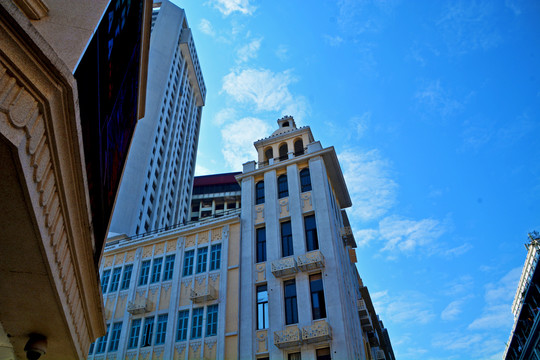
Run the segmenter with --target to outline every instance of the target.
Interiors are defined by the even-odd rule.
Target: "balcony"
[[[380,344],[379,340],[378,335],[375,331],[371,331],[367,333],[370,346],[375,347],[379,346]]]
[[[190,298],[193,302],[198,303],[202,303],[217,299],[217,293],[215,289],[210,285],[205,285],[203,288],[195,290],[196,289],[191,289]]]
[[[368,315],[360,317],[361,325],[362,329],[365,331],[373,331],[373,325],[370,318],[369,313]]]
[[[376,359],[379,360],[386,360],[385,354],[383,350],[379,349],[378,348],[376,355]]]
[[[298,256],[297,264],[299,271],[308,271],[316,269],[322,269],[324,266],[324,257],[319,250],[315,250],[307,253],[303,255]]]
[[[307,326],[303,327],[302,332],[302,340],[308,343],[314,343],[326,341],[330,340],[332,337],[331,332],[331,328],[326,320],[319,320],[314,322],[311,326]]]
[[[346,246],[356,247],[355,239],[354,238],[351,227],[349,226],[345,226],[341,228],[340,233],[341,231],[341,236]]]
[[[129,301],[127,307],[127,311],[131,314],[133,315],[146,313],[148,311],[147,306],[147,300],[148,299],[144,298],[137,301]]]
[[[281,349],[294,346],[299,346],[302,342],[302,338],[300,332],[300,330],[297,325],[290,325],[283,330],[274,332],[274,345]]]
[[[295,258],[291,256],[273,261],[271,265],[271,271],[273,275],[277,278],[296,273],[298,272],[297,266]]]
[[[358,314],[359,312],[360,317],[367,316],[368,316],[368,313],[367,308],[363,299],[358,299],[357,302]]]

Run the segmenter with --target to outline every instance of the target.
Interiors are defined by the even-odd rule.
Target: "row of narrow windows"
[[[289,196],[289,192],[288,179],[286,174],[282,174],[277,178],[278,198],[280,199]],[[309,168],[305,168],[300,171],[300,184],[301,192],[306,192],[312,190],[310,174]],[[264,182],[263,180],[256,183],[255,188],[255,201],[256,205],[265,203]]]
[[[283,143],[278,147],[279,156],[276,158],[281,161],[288,159],[288,147],[287,143]],[[303,155],[305,151],[302,139],[299,139],[294,142],[294,156],[298,156]],[[265,160],[267,163],[270,159],[274,159],[273,148],[269,147],[264,151],[265,156]]]
[[[309,275],[310,293],[310,300],[313,320],[323,319],[327,317],[326,310],[323,283],[321,273]],[[296,286],[296,282],[294,278],[283,282],[284,305],[285,315],[285,324],[289,325],[298,323],[298,304]],[[270,316],[268,302],[268,289],[266,284],[256,286],[257,316],[257,330],[269,328],[269,320]],[[302,305],[307,302],[301,301]]]
[[[195,250],[189,250],[184,253],[184,261],[182,271],[182,276],[187,276],[192,275],[194,270],[197,274],[220,269],[221,259],[221,243],[209,246],[197,248],[196,259],[195,263]],[[151,260],[146,260],[142,261],[137,285],[141,286],[162,281],[167,281],[172,279],[174,270],[175,254],[164,257],[158,257]],[[129,289],[133,270],[133,264],[127,264],[127,265],[104,270],[101,276],[101,284],[102,294],[111,293],[120,290],[125,290]]]
[[[203,329],[206,337],[217,335],[218,315],[218,304],[206,306],[206,313],[204,307],[182,310],[178,312],[177,328],[176,333],[176,341],[184,341],[188,339],[198,339],[202,337]],[[168,319],[168,314],[161,314],[159,315],[132,319],[129,334],[127,349],[133,349],[164,344],[166,339]],[[109,334],[111,324],[108,324],[106,334],[95,342],[91,344],[88,355],[104,353],[106,349],[110,353],[118,350],[119,343],[122,327],[122,322],[116,322],[112,324],[112,330]]]
[[[318,250],[319,246],[316,224],[315,215],[309,215],[304,217],[304,226],[306,245],[307,252],[311,251]],[[293,240],[291,226],[291,221],[286,221],[280,223],[281,237],[281,244],[282,256],[284,257],[293,255]],[[255,229],[256,231],[256,263],[267,261],[266,240],[266,227],[259,227]]]

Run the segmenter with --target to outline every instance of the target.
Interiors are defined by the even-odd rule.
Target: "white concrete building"
[[[186,221],[189,213],[189,202],[194,173],[202,109],[205,102],[206,90],[192,36],[184,11],[168,1],[155,2],[152,17],[152,29],[150,45],[146,105],[146,115],[137,125],[121,184],[109,232],[131,235],[143,233]]]

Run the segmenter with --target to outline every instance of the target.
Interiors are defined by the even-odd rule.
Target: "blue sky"
[[[276,127],[276,119],[286,114],[294,116],[298,125],[309,125],[317,141],[336,148],[354,204],[349,211],[357,241],[358,269],[375,302],[376,308],[388,329],[397,359],[500,359],[513,322],[510,308],[526,253],[527,232],[540,229],[540,148],[538,144],[540,105],[540,3],[531,1],[380,1],[183,0],[176,3],[186,10],[208,91],[203,117],[197,162],[197,175],[241,170],[242,163],[256,158],[253,142],[270,134]]]

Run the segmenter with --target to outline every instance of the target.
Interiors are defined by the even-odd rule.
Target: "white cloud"
[[[289,56],[288,53],[288,49],[285,45],[281,44],[282,45],[279,45],[275,52],[276,56],[282,61],[284,61],[288,60]]]
[[[307,100],[302,96],[293,96],[289,90],[289,85],[296,81],[290,70],[279,73],[275,73],[267,69],[245,69],[240,71],[234,71],[226,75],[223,79],[223,84],[222,89],[236,101],[240,103],[255,104],[257,111],[274,111],[279,112],[283,115],[291,115],[296,119],[298,124],[301,123],[302,118],[308,114],[309,108]]]
[[[370,121],[371,123],[371,118],[372,114],[368,111],[369,112],[365,112],[360,116],[356,116],[351,119],[352,124],[354,129],[356,130],[356,134],[358,138],[360,138],[364,135],[368,128]]]
[[[213,122],[215,125],[220,126],[224,124],[226,122],[235,119],[237,115],[235,109],[231,108],[224,108],[220,110],[219,110],[214,117]]]
[[[342,44],[344,40],[340,36],[336,35],[337,36],[324,35],[324,39],[326,43],[333,47],[336,47]]]
[[[447,296],[453,296],[460,295],[472,292],[474,285],[473,277],[469,275],[465,275],[453,280],[449,283],[445,284],[445,288],[442,293]]]
[[[258,38],[253,40],[249,43],[243,46],[238,50],[237,55],[237,62],[240,63],[249,61],[249,60],[257,57],[258,50],[260,49],[261,41],[262,43],[262,38]]]
[[[449,305],[442,311],[441,315],[441,319],[447,321],[455,320],[462,311],[463,300],[456,300],[449,303]]]
[[[364,246],[368,244],[379,237],[379,233],[377,230],[373,229],[360,229],[362,230],[355,231],[354,235],[357,245],[360,247]]]
[[[216,35],[215,34],[215,32],[211,23],[209,20],[203,18],[200,22],[199,25],[199,30],[205,34],[212,36]]]
[[[505,276],[495,283],[490,283],[486,285],[485,301],[486,303],[483,310],[482,315],[471,322],[468,327],[471,330],[487,330],[495,328],[508,328],[512,325],[513,317],[511,311],[511,305],[521,273],[521,268],[517,267],[508,272]]]
[[[464,106],[459,102],[452,98],[448,91],[441,86],[440,80],[436,80],[423,85],[421,89],[415,93],[415,97],[421,105],[422,105],[429,111],[434,112],[443,117],[451,116]]]
[[[448,249],[445,250],[441,249],[441,255],[445,256],[450,258],[459,256],[467,252],[474,247],[469,243],[464,243],[464,244]]]
[[[345,179],[352,198],[353,206],[351,215],[365,221],[377,219],[382,216],[394,205],[395,201],[397,185],[390,177],[389,172],[389,162],[382,158],[378,150],[371,150],[366,152],[347,150],[339,155],[340,162],[343,166]]]
[[[196,163],[195,172],[195,176],[199,176],[213,174],[213,172],[209,169],[203,166],[198,163]]]
[[[246,117],[226,125],[222,128],[221,133],[224,144],[222,152],[226,162],[233,171],[241,171],[243,163],[257,158],[255,150],[253,146],[254,141],[266,137],[271,131],[271,127],[266,123],[258,118]]]
[[[386,244],[381,251],[388,251],[392,252],[396,251],[411,252],[420,247],[424,247],[430,244],[441,236],[446,232],[446,226],[438,220],[432,219],[412,220],[394,215],[382,219],[379,223],[379,227],[380,237],[384,240]]]
[[[381,317],[385,322],[396,323],[405,323],[426,324],[433,320],[435,316],[432,308],[430,299],[420,292],[414,291],[409,291],[399,295],[394,295],[390,296],[387,291],[376,292],[372,297],[374,305]]]
[[[251,15],[256,8],[254,6],[250,5],[249,0],[211,0],[212,5],[225,15],[228,15],[234,12],[239,12],[245,15]]]

